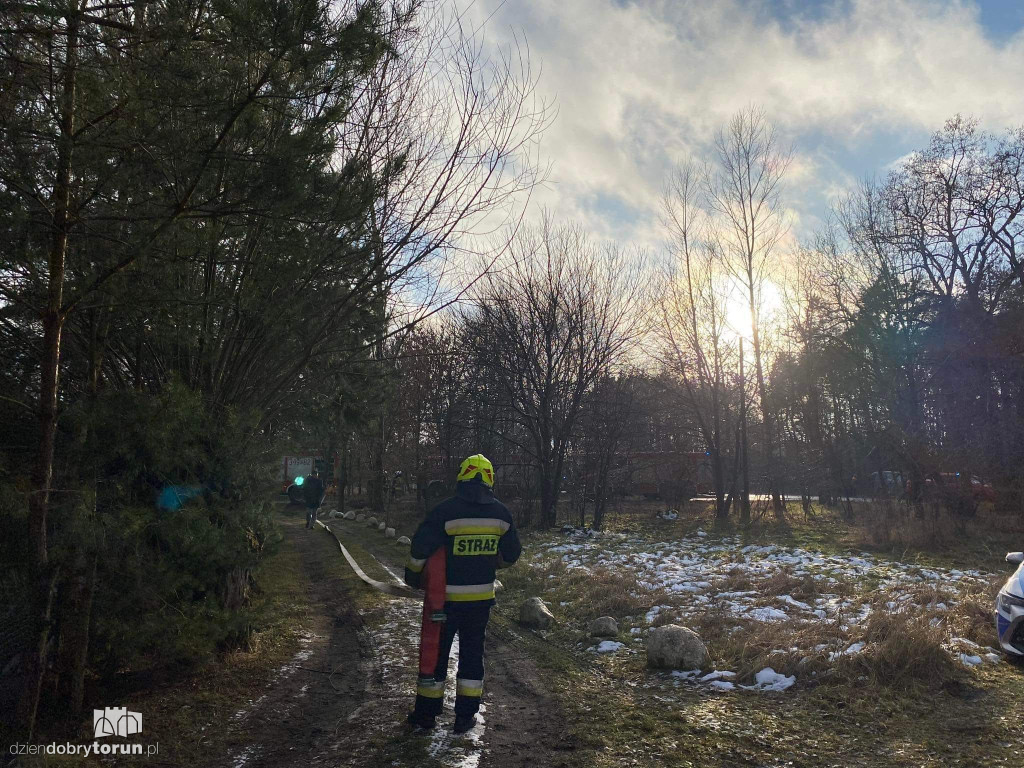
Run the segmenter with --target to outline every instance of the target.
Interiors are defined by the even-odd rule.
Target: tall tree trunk
[[[72,2],[65,18],[67,23],[66,48],[60,105],[60,132],[55,180],[51,203],[53,214],[53,230],[48,262],[47,302],[42,316],[43,338],[40,373],[39,412],[39,437],[29,496],[29,532],[33,574],[31,582],[35,592],[33,606],[37,622],[37,645],[30,654],[28,674],[19,705],[19,722],[28,740],[34,731],[46,665],[56,575],[48,557],[47,527],[56,435],[61,336],[65,317],[62,310],[64,280],[70,216],[71,186],[79,21],[77,2]]]
[[[57,649],[58,693],[59,700],[67,704],[67,714],[74,720],[81,715],[84,698],[84,683],[87,667],[92,609],[96,585],[99,547],[87,540],[83,543],[75,542],[69,557],[70,567],[60,606],[59,627],[60,636]],[[96,421],[95,406],[97,400],[109,323],[109,314],[102,308],[90,310],[89,367],[87,376],[90,414],[80,438],[80,450],[87,452],[93,441],[93,432]],[[99,487],[96,468],[92,466],[89,478],[82,478],[83,486],[90,485],[93,495],[93,520],[99,503]]]
[[[90,554],[79,549],[75,553],[74,569],[66,580],[65,591],[61,604],[60,627],[60,637],[57,652],[58,685],[57,690],[59,700],[66,706],[66,716],[75,720],[81,715],[84,699],[84,681],[87,667],[92,608],[96,585],[98,550],[94,548]]]
[[[750,495],[747,426],[747,409],[746,404],[743,338],[739,339],[739,368],[740,390],[740,449],[742,454],[741,473],[742,483],[740,499],[740,516],[742,524],[748,524],[750,520]]]
[[[725,484],[721,453],[716,444],[711,450],[712,472],[713,481],[716,499],[716,519],[719,523],[723,523],[727,522],[729,513],[729,506],[726,500]]]
[[[763,451],[768,485],[767,491],[770,495],[773,509],[778,518],[783,518],[785,510],[779,490],[775,457],[775,444],[774,421],[767,395],[763,366],[762,352],[760,338],[759,320],[756,310],[756,301],[753,286],[753,275],[748,273],[749,300],[752,323],[752,338],[754,350],[755,374],[759,401],[761,406],[764,441]]]
[[[375,423],[374,431],[370,439],[370,457],[369,476],[367,482],[368,503],[371,510],[383,513],[384,509],[385,489],[386,481],[384,475],[384,442],[382,433],[383,429],[383,413]]]
[[[540,491],[541,511],[540,520],[542,527],[552,527],[556,525],[557,517],[558,485],[554,470],[550,463],[542,461],[540,469]]]

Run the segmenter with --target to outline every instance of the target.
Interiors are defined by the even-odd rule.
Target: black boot
[[[465,733],[473,728],[476,723],[475,715],[471,714],[466,715],[456,715],[452,733],[459,734]]]
[[[408,713],[407,722],[416,729],[431,730],[435,727],[436,721],[435,716],[419,713],[414,710]]]

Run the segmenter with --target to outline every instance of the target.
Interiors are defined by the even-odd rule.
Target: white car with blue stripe
[[[1024,552],[1010,552],[1006,557],[1007,562],[1018,566],[1016,571],[1007,581],[997,595],[995,616],[997,633],[1000,645],[1005,652],[1015,656],[1024,657]]]

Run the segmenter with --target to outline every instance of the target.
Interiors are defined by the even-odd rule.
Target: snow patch
[[[700,678],[701,682],[710,682],[720,680],[730,680],[735,679],[736,673],[732,671],[722,671],[716,670],[707,674]]]
[[[755,684],[748,686],[740,686],[748,690],[773,691],[784,691],[796,683],[796,676],[785,676],[776,672],[772,667],[767,667],[755,674]]]
[[[851,645],[844,651],[831,652],[829,655],[829,661],[835,661],[843,656],[849,656],[857,654],[863,651],[865,644],[864,642],[858,642]]]

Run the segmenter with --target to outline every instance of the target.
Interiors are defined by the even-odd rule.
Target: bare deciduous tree
[[[724,256],[718,240],[713,237],[701,196],[703,189],[698,169],[693,164],[683,164],[670,175],[662,201],[662,221],[669,234],[670,259],[665,269],[663,294],[660,299],[661,332],[669,368],[682,382],[686,406],[696,422],[710,457],[718,519],[727,518],[731,500],[724,464],[724,456],[731,442],[730,405],[734,397],[727,375],[733,363],[734,352],[726,339],[727,313],[730,289]]]
[[[536,463],[542,525],[554,525],[566,455],[583,401],[597,380],[626,358],[640,337],[645,317],[645,280],[642,272],[643,254],[593,242],[576,226],[557,226],[548,218],[539,228],[523,231],[512,241],[512,263],[486,274],[472,295],[472,307],[464,316],[465,328],[476,362],[497,380],[528,441],[522,448]]]
[[[724,129],[718,132],[715,142],[715,164],[706,176],[706,192],[711,209],[717,217],[716,228],[732,271],[744,290],[749,308],[756,380],[764,434],[763,447],[769,490],[776,515],[784,515],[784,509],[776,467],[776,440],[773,409],[769,399],[765,373],[765,348],[762,323],[762,289],[778,254],[778,246],[789,229],[781,198],[781,186],[791,159],[791,151],[780,148],[776,132],[760,108],[750,107],[736,114]]]

